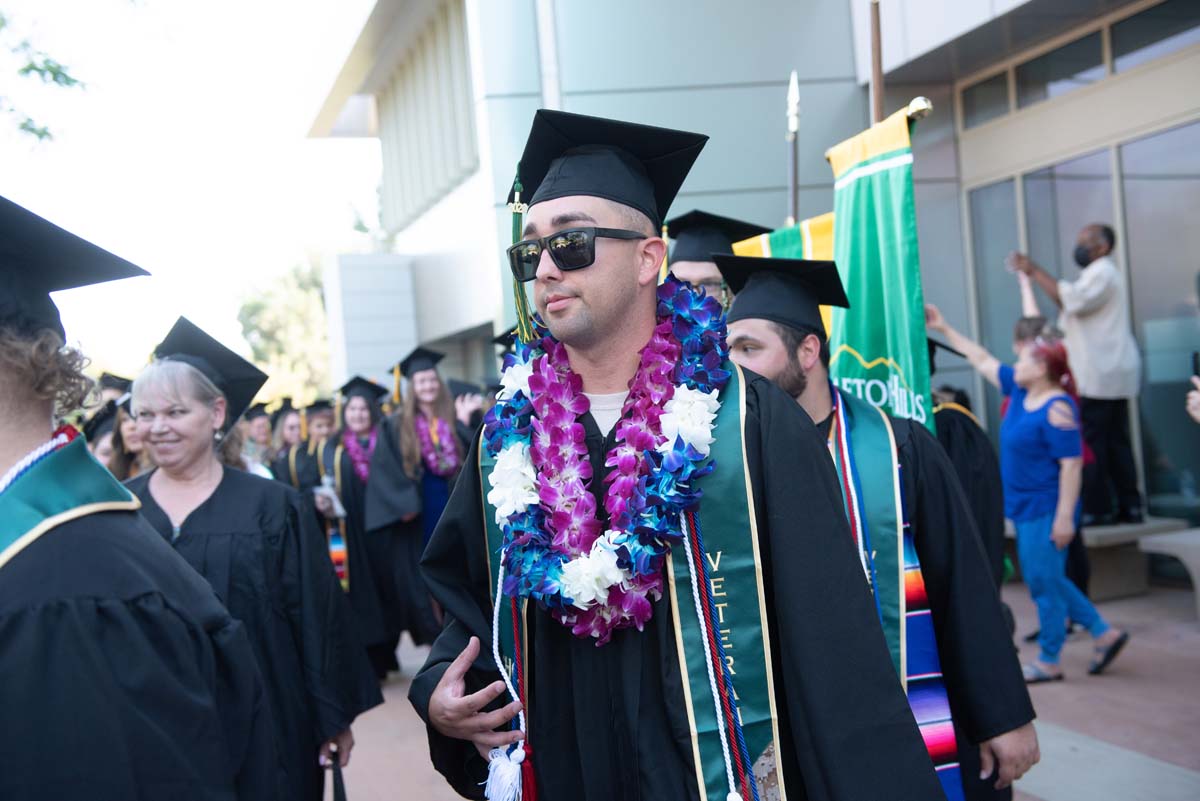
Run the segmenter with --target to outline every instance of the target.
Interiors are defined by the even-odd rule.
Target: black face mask
[[[1077,245],[1074,250],[1073,257],[1078,266],[1082,268],[1087,267],[1092,261],[1090,254],[1090,249],[1082,245]]]

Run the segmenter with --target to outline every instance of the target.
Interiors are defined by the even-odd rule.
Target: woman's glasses
[[[534,281],[543,250],[548,251],[553,261],[560,270],[569,271],[581,269],[595,263],[595,240],[600,237],[624,240],[638,240],[650,238],[645,234],[630,230],[590,227],[581,227],[562,230],[538,239],[523,240],[511,246],[507,251],[513,275],[520,282]]]

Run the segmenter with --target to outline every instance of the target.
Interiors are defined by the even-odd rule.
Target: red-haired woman
[[[1040,625],[1039,658],[1023,667],[1028,684],[1063,679],[1059,657],[1065,639],[1067,617],[1087,627],[1094,639],[1096,653],[1089,672],[1096,675],[1106,669],[1128,640],[1128,634],[1111,628],[1091,603],[1065,576],[1066,547],[1075,535],[1082,475],[1082,446],[1077,398],[1065,348],[1060,339],[1044,335],[1023,346],[1014,365],[1002,364],[984,348],[950,327],[935,306],[926,306],[926,327],[943,335],[951,346],[961,351],[983,377],[1012,399],[1000,430],[1001,470],[1005,493],[1006,516],[1013,521],[1022,573],[1037,607]]]

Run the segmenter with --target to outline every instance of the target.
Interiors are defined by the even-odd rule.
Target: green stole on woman
[[[0,494],[0,570],[45,533],[66,522],[88,515],[106,511],[131,511],[140,508],[140,502],[107,470],[93,458],[83,437],[78,437],[35,464]]]
[[[746,415],[744,377],[740,367],[726,365],[734,375],[723,391],[710,454],[716,467],[701,483],[705,498],[696,514],[704,540],[709,590],[715,602],[719,636],[734,687],[741,728],[759,788],[771,788],[773,797],[786,799],[786,788],[775,758],[780,746],[760,548],[744,441]],[[693,595],[696,587],[682,546],[672,549],[667,565],[667,588],[692,742],[692,751],[701,801],[720,801],[729,793],[721,732],[706,662],[712,644],[701,631]],[[496,460],[481,445],[479,465],[491,595],[495,599],[503,532],[495,522],[496,510],[486,500],[487,479]],[[514,615],[500,613],[500,652],[509,675],[515,675],[514,638],[521,637],[523,661],[527,657],[526,632],[527,600],[522,599],[514,630]],[[537,731],[528,732],[536,749]]]

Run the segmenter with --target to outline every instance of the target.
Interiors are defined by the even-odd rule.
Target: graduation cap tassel
[[[401,400],[400,388],[401,390],[401,372],[399,364],[398,364],[393,367],[393,381],[392,400],[394,405],[398,407]]]
[[[342,412],[343,396],[340,392],[335,394],[335,405],[334,412],[335,428],[341,426],[342,422]]]
[[[660,285],[665,282],[669,272],[669,267],[668,250],[664,251],[663,261],[660,267],[659,280]],[[661,238],[666,242],[668,238],[668,226],[664,223],[661,228]]]
[[[532,314],[529,307],[528,299],[523,286],[514,275],[513,282],[513,293],[517,319],[516,323],[517,335],[525,344],[532,341],[534,337],[532,322]],[[515,177],[512,188],[513,201],[509,205],[512,215],[512,243],[515,244],[521,240],[523,221],[523,216],[528,206],[521,201],[521,194],[523,190],[519,175],[520,167],[518,163],[518,173]]]
[[[304,441],[308,439],[308,434],[307,413],[305,408],[301,408],[299,412],[300,422],[300,440]]]

